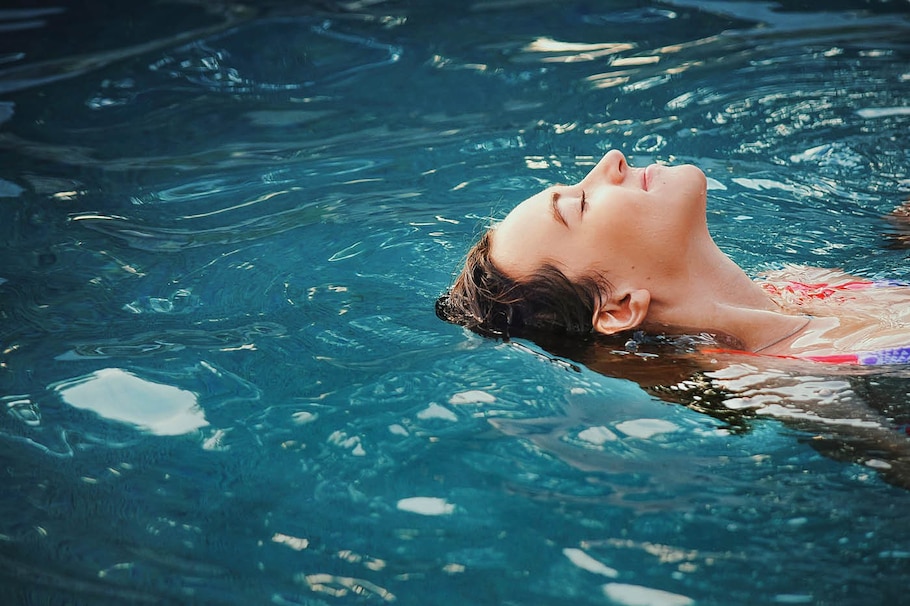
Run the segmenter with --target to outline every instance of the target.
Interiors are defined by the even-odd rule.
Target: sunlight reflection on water
[[[106,419],[132,424],[158,435],[177,435],[187,433],[208,425],[195,395],[179,388],[142,379],[134,374],[117,368],[109,368],[96,371],[88,375],[59,383],[51,387],[64,401],[74,407],[91,411]]]

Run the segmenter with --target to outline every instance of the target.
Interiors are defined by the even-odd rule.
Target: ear
[[[595,331],[602,334],[609,335],[632,329],[642,324],[648,313],[651,298],[649,290],[639,289],[628,292],[620,298],[603,302],[595,311],[593,325]]]

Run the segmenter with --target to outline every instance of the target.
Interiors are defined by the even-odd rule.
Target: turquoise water
[[[817,367],[692,378],[672,360],[646,381],[624,367],[555,359],[535,344],[488,341],[436,320],[432,305],[482,227],[543,184],[578,179],[603,152],[617,146],[635,163],[696,162],[711,178],[709,222],[720,245],[751,273],[789,262],[843,268],[863,276],[908,279],[907,249],[897,246],[884,215],[910,196],[910,10],[905,2],[836,1],[823,12],[796,2],[286,2],[223,6],[201,1],[113,7],[71,0],[50,7],[0,8],[0,467],[0,596],[4,603],[407,604],[899,604],[910,580],[910,446],[901,428],[910,422],[906,368],[845,375]],[[830,423],[779,414],[782,409],[825,411]],[[744,392],[764,402],[757,413]]]

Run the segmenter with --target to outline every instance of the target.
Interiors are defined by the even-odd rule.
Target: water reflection
[[[524,54],[513,57],[515,62],[528,61],[539,61],[543,63],[571,63],[583,61],[593,61],[600,58],[607,57],[634,49],[636,45],[628,43],[588,43],[560,41],[550,38],[537,38],[522,48]]]
[[[218,24],[182,32],[169,36],[126,47],[89,54],[73,56],[33,63],[15,64],[0,71],[0,94],[14,92],[47,85],[84,75],[124,60],[199,38],[231,27],[242,20],[240,12],[224,11],[224,21]],[[47,16],[65,11],[58,9],[50,9],[41,16]],[[45,25],[41,22],[30,22],[36,27]]]
[[[72,217],[72,221],[95,231],[121,239],[136,249],[159,252],[175,252],[204,246],[233,244],[252,241],[320,222],[325,216],[325,211],[318,205],[307,204],[299,207],[267,213],[254,218],[212,227],[182,228],[161,227],[130,220],[123,217],[94,214],[85,214]]]
[[[601,398],[585,396],[586,389],[568,397],[561,415],[523,420],[491,419],[494,426],[508,434],[524,436],[544,449],[583,469],[647,473],[660,477],[662,483],[679,481],[686,486],[713,463],[690,454],[686,470],[676,470],[672,480],[634,454],[635,463],[627,467],[621,460],[648,443],[647,448],[658,448],[667,441],[683,443],[698,436],[700,453],[710,449],[709,442],[730,434],[745,435],[764,419],[775,419],[804,434],[807,443],[827,455],[840,460],[850,461],[881,472],[887,480],[910,490],[910,443],[904,430],[910,423],[910,410],[898,394],[889,394],[888,377],[904,381],[910,374],[900,366],[872,371],[785,360],[724,354],[711,357],[700,355],[680,355],[652,350],[629,353],[619,342],[611,346],[550,345],[549,349],[570,353],[569,359],[606,376],[629,380],[660,401],[678,404],[720,420],[723,424],[714,430],[687,428],[666,419],[665,415],[643,412],[630,417],[628,404],[619,415]],[[634,395],[620,396],[612,386],[609,400],[634,401]],[[519,348],[547,359],[548,353],[518,344]],[[579,367],[566,366],[568,372],[579,372]]]
[[[157,72],[217,91],[234,93],[291,92],[318,85],[324,85],[347,78],[356,73],[393,64],[401,58],[401,47],[338,31],[330,19],[315,24],[310,20],[285,18],[269,20],[259,20],[241,29],[236,27],[207,39],[197,41],[159,59],[149,66],[150,71]],[[258,29],[268,30],[267,37],[273,42],[267,47],[250,47],[250,41],[259,38]],[[293,72],[297,76],[293,81],[281,80]],[[296,69],[288,70],[288,61],[295,63]]]
[[[303,574],[297,575],[297,580],[305,585],[314,592],[337,598],[341,598],[351,594],[363,598],[375,597],[387,602],[395,602],[396,596],[382,587],[364,579],[321,573],[314,574]]]
[[[55,356],[58,361],[73,361],[82,358],[133,358],[159,355],[191,348],[195,350],[225,351],[256,350],[264,337],[279,337],[286,334],[285,327],[272,323],[259,323],[245,326],[204,330],[182,329],[174,329],[143,333],[137,333],[127,336],[102,340],[86,340],[77,344],[71,351]],[[132,313],[173,313],[173,302],[169,299],[157,300],[149,298],[148,307],[139,307],[135,302],[127,305]],[[189,313],[192,309],[180,308],[175,313]]]
[[[131,424],[157,435],[178,435],[191,432],[209,424],[200,408],[195,394],[173,386],[149,381],[127,371],[117,368],[106,368],[81,377],[58,383],[50,387],[68,404],[77,408],[91,411],[109,420]]]

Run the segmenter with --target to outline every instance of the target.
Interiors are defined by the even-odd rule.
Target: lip
[[[662,165],[652,163],[645,167],[642,178],[644,191],[649,191],[656,182],[654,179],[657,173],[662,169]]]

